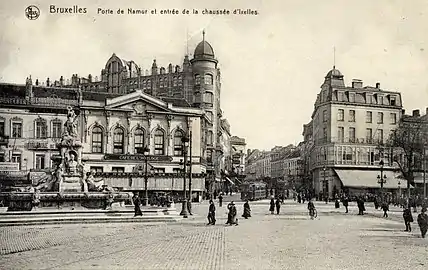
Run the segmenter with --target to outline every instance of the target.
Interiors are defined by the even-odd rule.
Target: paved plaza
[[[413,233],[404,233],[400,209],[391,212],[388,219],[381,218],[382,214],[367,205],[368,215],[358,217],[355,205],[350,207],[350,214],[345,214],[343,207],[335,210],[333,204],[316,203],[319,215],[316,220],[310,220],[307,215],[306,205],[288,201],[282,206],[280,215],[272,215],[267,211],[269,206],[267,201],[251,203],[253,217],[247,220],[239,219],[239,226],[226,226],[226,204],[221,208],[217,207],[217,224],[213,226],[206,226],[207,203],[193,206],[195,215],[178,223],[149,224],[135,223],[100,224],[82,224],[7,227],[0,227],[1,250],[0,269],[413,269],[428,269],[428,239],[421,239],[417,225],[413,223]],[[242,203],[238,201],[238,211],[242,215]]]

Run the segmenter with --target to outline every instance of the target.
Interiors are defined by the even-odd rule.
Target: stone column
[[[107,152],[107,154],[110,150],[109,146],[110,128],[110,124],[111,112],[107,111],[105,111],[106,120],[106,124],[105,141],[105,152]]]
[[[147,147],[150,149],[149,154],[149,155],[153,155],[154,153],[154,141],[152,131],[152,121],[153,115],[149,114],[147,114],[148,125],[147,136]]]
[[[171,143],[172,137],[173,139],[173,134],[171,132],[171,123],[172,117],[171,115],[167,115],[166,117],[167,121],[167,130],[166,139],[167,143],[166,148],[166,155],[169,156],[172,152],[173,154],[173,150],[170,149],[172,144]]]
[[[132,114],[133,113],[129,112],[127,114],[127,151],[124,152],[131,153],[133,151],[132,148],[132,141],[133,135],[131,131],[131,122]]]

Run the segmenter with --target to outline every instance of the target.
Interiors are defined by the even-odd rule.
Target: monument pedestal
[[[80,176],[64,176],[63,180],[59,187],[59,192],[81,192],[82,190]]]

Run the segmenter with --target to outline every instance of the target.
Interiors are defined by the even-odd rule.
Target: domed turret
[[[336,66],[333,66],[333,69],[329,71],[325,77],[327,78],[336,77],[343,77],[343,75],[339,70],[334,67]]]
[[[213,48],[212,47],[205,39],[205,31],[203,31],[203,40],[196,46],[193,57],[193,60],[209,60],[214,61],[216,62]]]
[[[333,69],[329,71],[325,77],[324,85],[325,84],[332,86],[337,86],[344,87],[344,75],[337,69],[333,65]]]

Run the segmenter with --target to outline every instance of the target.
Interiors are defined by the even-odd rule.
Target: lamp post
[[[182,143],[183,161],[179,163],[182,163],[183,165],[183,196],[184,196],[182,204],[182,210],[180,214],[181,216],[182,214],[183,218],[187,218],[188,216],[187,202],[186,191],[186,175],[187,155],[187,145],[189,141],[189,139],[187,136],[183,136],[185,137],[182,137]]]
[[[192,215],[192,203],[191,205],[192,199],[192,131],[190,131],[189,134],[190,134],[189,137],[189,193],[188,210],[190,215]]]
[[[325,198],[325,202],[327,205],[328,201],[328,184],[326,178],[326,168],[324,165],[323,170],[323,180],[324,178],[323,182],[325,186],[325,189],[322,190],[324,190]]]
[[[145,164],[144,173],[145,192],[144,203],[145,206],[148,206],[148,158],[147,156],[149,152],[149,148],[146,146],[145,148],[144,146],[143,152]]]
[[[383,203],[383,186],[385,182],[386,184],[386,177],[383,173],[383,171],[384,163],[382,159],[379,163],[380,167],[380,177],[379,175],[377,176],[378,182],[380,185],[381,200]]]
[[[399,190],[398,198],[400,201],[401,197],[401,182],[402,181],[398,180],[398,184]]]

